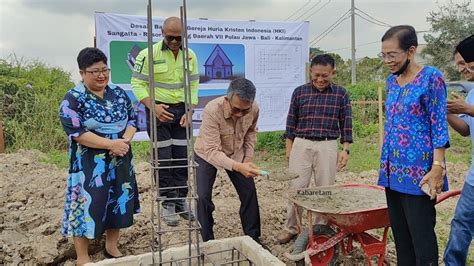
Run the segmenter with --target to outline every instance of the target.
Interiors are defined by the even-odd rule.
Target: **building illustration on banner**
[[[136,60],[136,58],[142,49],[137,45],[135,44],[132,48],[128,53],[127,56],[126,63],[129,67],[131,71],[133,71]]]
[[[231,61],[222,48],[217,44],[212,52],[206,61],[204,65],[205,69],[205,77],[211,79],[227,79],[232,77],[233,73],[232,71],[233,65]]]

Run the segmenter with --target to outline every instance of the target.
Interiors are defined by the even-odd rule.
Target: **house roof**
[[[136,58],[142,49],[137,45],[135,44],[131,49],[129,52],[134,58]]]
[[[215,59],[218,55],[222,59],[224,63],[223,65],[226,66],[233,66],[232,62],[231,61],[226,54],[219,44],[217,44],[206,61],[204,65],[205,66],[212,66]]]

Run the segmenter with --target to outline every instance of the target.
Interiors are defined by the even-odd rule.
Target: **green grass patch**
[[[54,150],[52,150],[48,152],[41,158],[40,157],[40,162],[51,164],[53,164],[60,168],[67,168],[69,167],[69,163],[68,152],[66,151]]]
[[[377,144],[378,139],[376,134],[376,136],[369,137],[358,139],[350,145],[350,149],[351,153],[348,163],[347,169],[352,172],[359,172],[376,169],[379,169],[380,159],[379,148]]]
[[[464,137],[459,134],[454,130],[450,129],[450,141],[451,147],[447,149],[446,154],[446,160],[454,163],[461,162],[465,163],[469,165],[471,161],[471,137]]]
[[[132,149],[135,161],[148,161],[150,152],[150,142],[148,141],[136,141],[132,142]]]
[[[282,149],[284,152],[285,148],[285,140],[283,137],[284,132],[282,131],[276,131],[272,132],[262,132],[258,133],[257,138],[257,142],[255,146],[255,150],[258,151],[264,151],[272,153],[280,153]]]

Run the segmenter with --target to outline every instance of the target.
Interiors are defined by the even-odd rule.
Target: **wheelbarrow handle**
[[[442,194],[441,196],[437,197],[436,201],[436,205],[437,204],[449,198],[460,194],[461,192],[461,190],[451,190],[447,192]]]

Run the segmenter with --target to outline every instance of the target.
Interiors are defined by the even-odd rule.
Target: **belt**
[[[300,138],[314,141],[326,141],[335,140],[338,138],[336,137],[302,137]]]
[[[171,103],[173,104],[161,102],[159,101],[155,101],[156,104],[164,104],[169,106],[170,107],[177,107],[184,106],[185,104],[184,102],[176,103]]]

